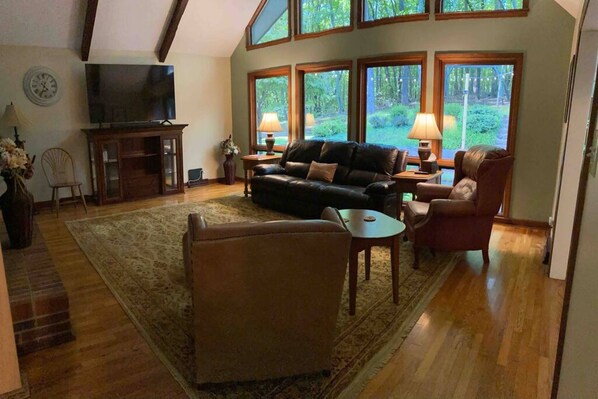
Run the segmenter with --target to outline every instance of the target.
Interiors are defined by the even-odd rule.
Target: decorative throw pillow
[[[307,177],[308,180],[317,180],[332,183],[338,164],[336,163],[330,164],[322,163],[318,163],[312,160]]]
[[[449,199],[460,200],[470,200],[474,201],[477,196],[477,183],[472,179],[465,177],[456,184],[453,188],[449,196]]]

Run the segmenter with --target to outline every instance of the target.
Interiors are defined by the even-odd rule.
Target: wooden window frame
[[[367,142],[366,132],[367,112],[366,106],[367,94],[366,90],[367,84],[367,69],[373,67],[398,66],[417,65],[421,65],[421,78],[420,112],[425,112],[426,106],[427,66],[427,52],[416,52],[412,53],[402,53],[384,56],[367,58],[362,58],[357,60],[358,73],[357,90],[358,95],[357,114],[358,141],[362,143]],[[415,163],[419,164],[419,157],[412,156],[408,158],[408,163]]]
[[[445,66],[453,64],[476,65],[513,65],[513,77],[507,141],[507,150],[511,155],[515,155],[515,148],[522,78],[524,57],[522,53],[459,53],[435,53],[434,86],[434,105],[433,109],[440,131],[443,131],[444,84],[445,76]],[[512,171],[507,181],[503,203],[502,219],[509,219],[512,182]],[[454,167],[454,159],[450,160],[442,158],[442,149],[441,142],[434,140],[432,146],[432,150],[438,158],[439,165],[445,167]]]
[[[522,17],[526,17],[529,12],[529,0],[523,0],[522,7],[521,9],[508,10],[474,11],[446,12],[442,11],[442,0],[437,0],[435,3],[435,19],[438,20],[465,19],[488,18],[499,18]]]
[[[348,85],[348,103],[347,114],[348,118],[347,125],[347,140],[351,139],[352,113],[352,90],[353,60],[344,60],[342,61],[332,61],[316,63],[297,64],[295,70],[295,91],[296,95],[295,102],[295,127],[295,137],[299,139],[304,139],[305,135],[304,129],[305,113],[304,88],[304,78],[306,73],[310,73],[329,72],[339,70],[346,70],[349,72]]]
[[[291,12],[292,2],[291,0],[287,0],[288,26],[288,33],[287,37],[282,38],[263,43],[257,44],[252,44],[252,27],[255,22],[261,13],[266,4],[267,4],[268,0],[261,0],[257,8],[247,26],[245,34],[246,40],[246,50],[252,50],[275,45],[283,43],[290,42],[292,38],[291,23]]]
[[[368,28],[388,24],[408,22],[430,20],[430,0],[424,0],[424,12],[415,14],[382,18],[374,20],[365,20],[365,16],[366,0],[357,0],[357,28],[360,29]]]
[[[318,32],[304,33],[301,32],[301,16],[302,12],[301,8],[302,2],[301,0],[292,0],[295,2],[294,15],[294,36],[295,40],[299,40],[318,37],[336,33],[349,32],[354,29],[354,19],[355,5],[354,7],[355,0],[347,0],[351,2],[350,3],[350,23],[348,26],[344,26],[330,29]]]
[[[290,143],[292,139],[292,103],[292,83],[291,79],[292,73],[292,69],[291,65],[283,66],[254,71],[248,73],[249,115],[249,145],[251,153],[254,154],[260,151],[267,151],[266,145],[257,145],[256,88],[256,80],[277,77],[287,77],[288,81],[288,90],[287,94],[288,110],[288,142]],[[275,145],[273,150],[277,152],[284,152],[285,146],[281,145]]]

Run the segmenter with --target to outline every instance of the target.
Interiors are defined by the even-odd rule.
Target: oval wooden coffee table
[[[400,237],[406,229],[404,223],[377,211],[360,209],[347,209],[339,211],[352,235],[349,263],[349,314],[354,316],[356,307],[356,299],[358,264],[358,253],[365,250],[365,279],[370,280],[371,248],[375,246],[391,247],[391,264],[393,299],[394,303],[398,305],[399,266]],[[364,221],[368,217],[375,217],[375,221]]]

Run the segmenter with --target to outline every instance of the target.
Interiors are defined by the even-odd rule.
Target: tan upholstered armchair
[[[417,200],[406,203],[405,218],[408,239],[413,242],[415,254],[414,268],[418,266],[418,250],[423,247],[440,250],[482,250],[484,263],[489,263],[488,246],[494,218],[502,204],[506,182],[513,164],[513,157],[503,149],[489,146],[474,146],[466,152],[460,151],[455,154],[455,173],[453,187],[434,184],[421,183],[417,185]]]
[[[203,217],[196,214],[190,215],[188,231],[183,238],[185,265],[188,281],[192,290],[196,363],[196,380],[198,384],[267,379],[330,370],[333,341],[347,265],[351,237],[337,211],[327,207],[322,214],[322,220],[284,221],[261,223],[239,223],[208,226]]]

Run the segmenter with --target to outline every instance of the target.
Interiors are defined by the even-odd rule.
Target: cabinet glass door
[[[163,158],[163,164],[164,186],[165,192],[178,192],[179,190],[178,162],[178,138],[164,138],[162,142]]]
[[[109,142],[101,144],[102,156],[103,174],[105,189],[105,200],[122,199],[121,188],[120,164],[119,162],[119,146],[118,142]]]

